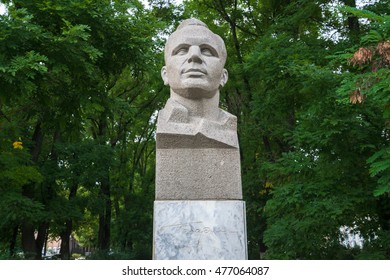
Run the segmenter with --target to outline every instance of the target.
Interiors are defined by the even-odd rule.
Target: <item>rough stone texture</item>
[[[214,260],[231,259],[243,260],[247,259],[246,221],[245,220],[245,203],[242,201],[155,201],[154,208],[154,231],[153,258],[157,260]]]
[[[165,85],[170,86],[170,97],[158,116],[156,138],[156,199],[154,207],[154,250],[153,255],[155,259],[247,259],[245,212],[245,204],[242,200],[242,193],[239,146],[237,134],[237,117],[219,108],[219,89],[224,86],[228,79],[228,73],[224,66],[226,59],[226,49],[222,38],[211,32],[205,24],[194,18],[183,22],[168,39],[165,48],[165,65],[160,72]]]
[[[242,191],[241,182],[239,153],[237,149],[209,148],[199,149],[180,148],[178,149],[158,149],[156,157],[157,158],[156,171],[156,200],[214,200],[242,199]]]
[[[242,194],[239,147],[236,130],[236,117],[222,110],[218,109],[219,114],[217,120],[211,120],[204,118],[188,117],[188,110],[183,106],[169,99],[164,109],[159,112],[157,128],[156,175],[156,200],[207,200],[242,199]]]
[[[209,143],[220,143],[219,147],[224,148],[234,148],[238,149],[237,126],[237,120],[235,116],[218,108],[216,114],[217,116],[216,121],[201,117],[190,117],[188,109],[174,100],[169,99],[166,104],[164,109],[159,112],[157,126],[157,148],[188,148],[209,147]],[[189,142],[187,141],[181,141],[181,137],[185,140],[185,138],[200,136],[202,134],[203,142],[195,141]],[[202,145],[195,145],[200,143]],[[217,147],[214,145],[210,147]]]

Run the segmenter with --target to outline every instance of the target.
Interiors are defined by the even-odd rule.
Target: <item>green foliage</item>
[[[221,107],[238,116],[244,198],[247,206],[247,223],[249,258],[290,259],[388,259],[390,254],[390,204],[388,196],[390,175],[389,143],[389,25],[388,6],[380,2],[370,5],[364,10],[343,6],[335,9],[332,1],[274,1],[188,0],[178,7],[170,1],[150,1],[148,10],[138,1],[89,1],[39,1],[7,0],[8,13],[0,17],[0,258],[20,258],[31,253],[20,237],[29,235],[33,248],[41,246],[31,233],[37,231],[42,235],[67,237],[72,234],[82,246],[93,248],[92,259],[150,259],[152,251],[152,215],[154,195],[156,113],[164,104],[170,93],[160,79],[164,39],[182,19],[194,16],[203,21],[227,43],[229,82],[221,92]],[[348,235],[341,229],[346,229],[364,239],[362,248],[347,243]],[[356,27],[357,17],[369,19]]]
[[[13,228],[25,220],[40,221],[43,217],[43,205],[38,201],[33,201],[23,196],[22,191],[22,186],[27,185],[31,188],[34,188],[34,184],[42,182],[43,178],[40,172],[30,161],[28,151],[23,147],[23,143],[19,138],[18,127],[13,123],[11,123],[4,119],[0,119],[0,124],[0,212],[0,243],[6,243],[13,233]],[[15,142],[21,143],[20,146],[14,146]]]
[[[359,118],[359,113],[346,106],[336,105],[332,96],[329,103],[313,104],[309,114],[300,116],[299,123],[293,134],[292,141],[299,149],[284,154],[278,162],[269,167],[270,177],[275,186],[272,192],[273,198],[267,202],[265,209],[268,218],[269,226],[265,234],[265,242],[269,247],[267,258],[315,259],[354,258],[357,253],[356,249],[343,247],[341,243],[345,237],[340,233],[340,227],[345,226],[352,228],[357,227],[365,239],[373,235],[372,231],[376,223],[366,217],[376,217],[375,200],[371,194],[373,181],[369,178],[367,167],[361,159],[368,158],[373,149],[374,144],[381,141],[380,136],[375,134],[375,127]],[[281,231],[282,227],[289,230]]]
[[[337,8],[342,12],[351,14],[359,18],[363,18],[368,19],[372,21],[387,25],[388,24],[389,16],[387,15],[383,16],[376,14],[376,13],[369,10],[363,9],[359,9],[347,6],[341,6]],[[368,32],[372,34],[372,31]]]
[[[345,11],[360,17],[369,19],[371,28],[361,39],[361,47],[351,56],[350,61],[354,66],[356,72],[347,76],[343,81],[342,85],[338,90],[339,95],[345,100],[349,99],[356,102],[353,98],[360,96],[364,99],[358,103],[376,103],[382,112],[383,120],[378,124],[382,130],[381,132],[384,139],[384,144],[377,146],[378,150],[366,161],[370,166],[370,176],[378,178],[378,184],[374,191],[374,196],[380,196],[389,192],[390,172],[390,162],[388,158],[388,120],[390,116],[390,111],[389,106],[390,102],[389,95],[390,74],[388,69],[390,64],[389,57],[389,51],[390,17],[387,15],[379,15],[374,12],[349,8],[344,8]]]
[[[149,122],[163,96],[155,94],[162,90],[145,86],[156,85],[156,68],[162,57],[154,55],[159,43],[152,40],[159,30],[166,29],[137,1],[104,1],[7,1],[8,13],[0,16],[0,85],[2,89],[0,102],[1,123],[2,129],[9,121],[16,124],[9,141],[6,135],[2,136],[9,149],[0,152],[1,165],[9,165],[7,169],[1,169],[0,179],[2,192],[1,209],[14,205],[20,210],[13,212],[5,212],[1,230],[8,232],[1,241],[15,247],[13,231],[17,227],[23,232],[27,226],[55,236],[69,236],[73,231],[84,246],[104,246],[118,243],[119,233],[110,240],[111,220],[122,221],[111,216],[111,200],[119,210],[115,215],[122,216],[124,196],[129,197],[131,192],[152,194],[154,170],[150,166],[153,161],[153,140],[154,122]],[[18,163],[10,157],[9,152],[21,154],[27,162]],[[12,144],[20,136],[23,140],[23,149],[12,148]],[[125,182],[130,168],[133,172],[130,181]],[[136,240],[141,233],[127,237]],[[147,220],[150,225],[151,215],[149,209]],[[39,242],[32,236],[30,242]],[[108,229],[108,235],[100,235]],[[116,185],[119,179],[124,182]]]
[[[264,234],[264,240],[268,247],[267,258],[288,259],[376,259],[388,258],[389,248],[388,238],[389,234],[389,199],[384,195],[388,190],[388,172],[387,146],[388,140],[386,122],[387,116],[385,108],[388,103],[388,64],[380,54],[359,49],[355,54],[347,53],[357,47],[348,48],[340,53],[336,45],[332,50],[337,56],[322,54],[318,49],[311,58],[310,53],[315,50],[310,43],[310,52],[301,47],[291,51],[297,53],[301,50],[308,53],[304,62],[298,65],[290,64],[293,59],[289,58],[286,72],[291,74],[283,79],[289,79],[290,87],[298,82],[297,91],[306,95],[296,95],[301,102],[301,107],[295,107],[295,123],[293,129],[284,134],[291,148],[274,162],[267,164],[268,175],[274,186],[265,208],[268,226]],[[341,9],[357,16],[363,16],[375,21],[360,43],[367,48],[379,43],[386,37],[378,30],[383,30],[381,23],[386,22],[384,18],[373,13],[350,8]],[[361,248],[343,242],[348,236],[340,230],[346,227],[364,240]],[[317,60],[326,55],[333,60]],[[375,184],[375,177],[379,178],[377,187]],[[364,55],[373,54],[368,60]]]

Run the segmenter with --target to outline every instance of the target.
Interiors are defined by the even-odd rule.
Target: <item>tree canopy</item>
[[[155,170],[155,125],[157,111],[163,107],[169,93],[160,78],[165,38],[184,18],[198,17],[225,40],[228,53],[227,66],[229,81],[222,90],[220,106],[237,116],[244,198],[246,202],[249,259],[390,259],[390,158],[389,154],[390,82],[390,24],[389,7],[386,1],[326,0],[317,1],[235,0],[185,0],[181,5],[174,1],[100,0],[48,0],[44,1],[2,0],[0,4],[7,8],[0,21],[0,258],[42,259],[48,238],[61,237],[61,259],[72,258],[69,246],[71,236],[83,247],[93,248],[92,259],[150,259],[152,254],[152,222]],[[349,242],[351,236],[356,237],[356,242]]]

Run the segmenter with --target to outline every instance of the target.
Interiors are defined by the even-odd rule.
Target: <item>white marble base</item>
[[[230,259],[243,260],[247,259],[247,240],[246,235],[245,202],[236,200],[230,201],[155,201],[154,206],[154,217],[153,258],[157,260],[215,260]]]

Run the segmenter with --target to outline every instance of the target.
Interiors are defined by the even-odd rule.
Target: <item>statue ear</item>
[[[161,70],[161,76],[164,82],[164,85],[169,85],[169,83],[167,73],[166,66],[163,66]]]
[[[223,87],[226,83],[228,80],[228,71],[225,69],[223,69],[223,72],[221,76],[220,87]]]

